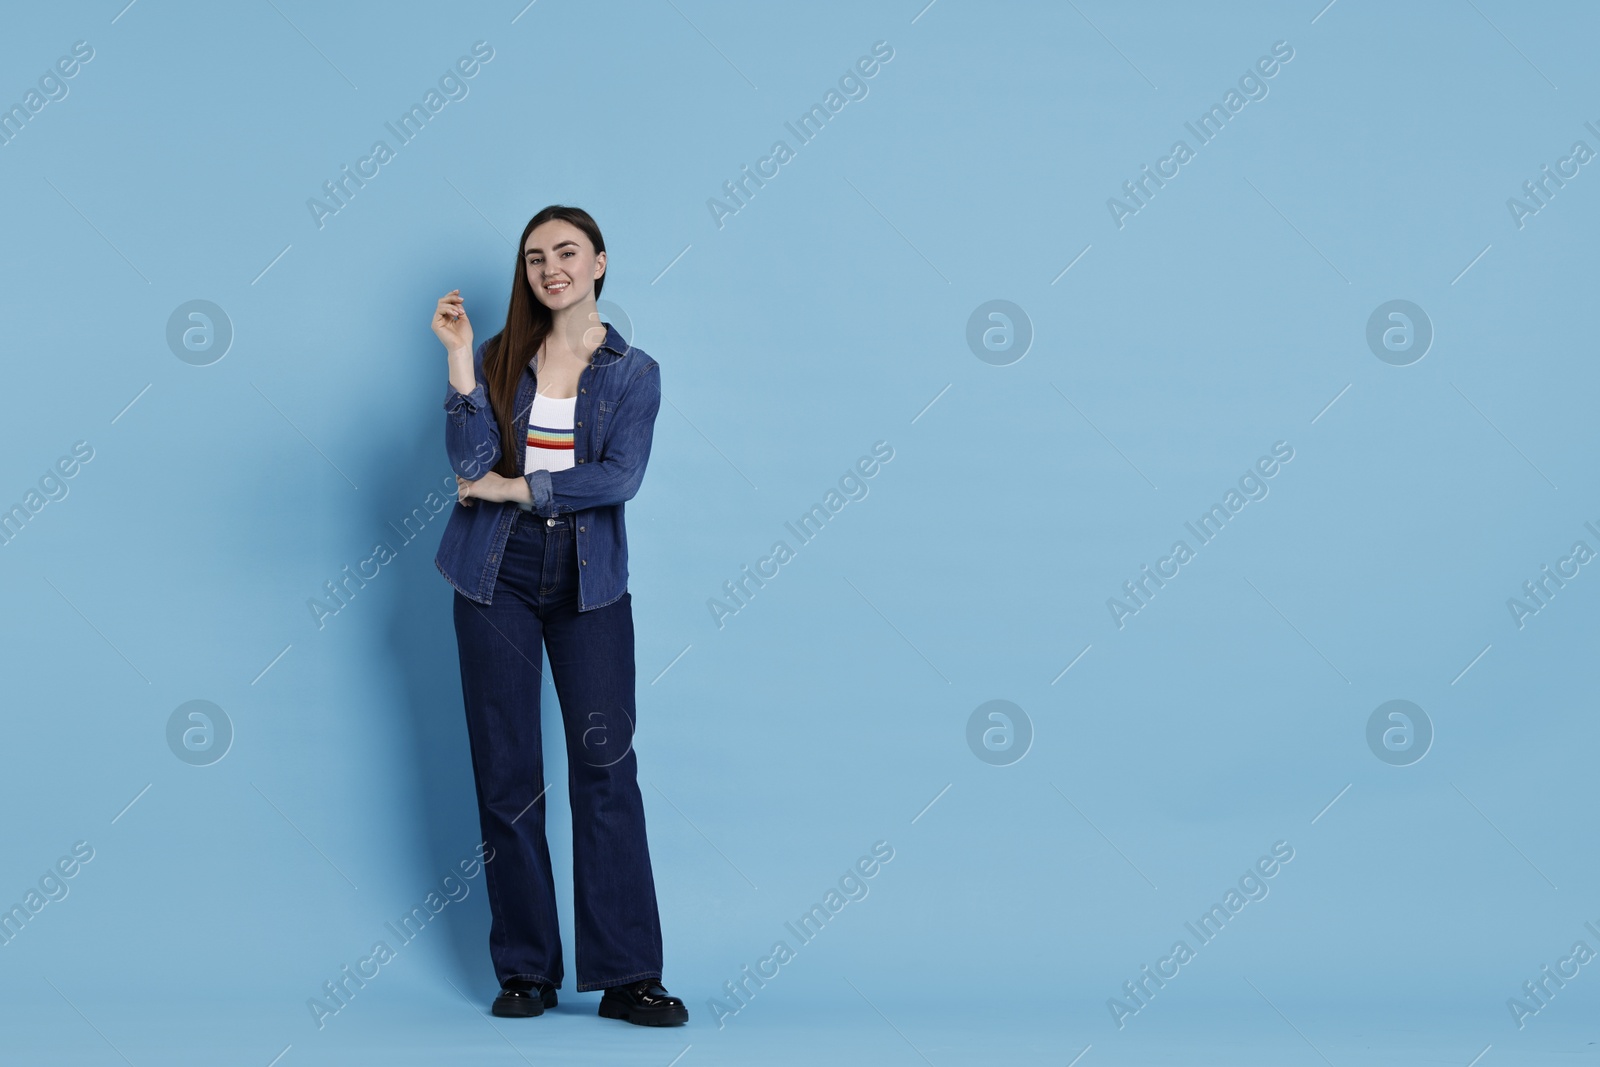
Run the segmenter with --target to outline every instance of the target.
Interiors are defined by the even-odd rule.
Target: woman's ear
[[[594,275],[595,280],[602,277],[604,273],[606,264],[606,253],[602,251],[597,253],[596,262],[596,267]]]

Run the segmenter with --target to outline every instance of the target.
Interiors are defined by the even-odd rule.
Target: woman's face
[[[593,299],[594,281],[603,275],[605,268],[605,252],[596,253],[590,241],[581,229],[564,220],[554,219],[537,226],[529,234],[523,250],[527,279],[538,299],[554,312]]]

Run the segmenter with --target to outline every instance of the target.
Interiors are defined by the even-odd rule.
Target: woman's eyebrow
[[[578,247],[576,241],[569,239],[556,244],[554,249],[559,249],[568,246]],[[544,250],[537,248],[530,248],[526,250],[525,254],[532,254],[536,252],[541,252]]]

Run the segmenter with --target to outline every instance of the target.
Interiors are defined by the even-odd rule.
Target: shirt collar
[[[625,341],[617,330],[609,322],[603,322],[606,329],[606,336],[600,347],[610,350],[618,355],[626,355],[631,346]]]
[[[611,324],[601,320],[606,330],[605,338],[596,350],[607,349],[620,358],[626,356],[631,350],[631,346]],[[524,373],[529,376],[534,376],[534,360],[530,359]],[[594,359],[591,355],[591,365]]]

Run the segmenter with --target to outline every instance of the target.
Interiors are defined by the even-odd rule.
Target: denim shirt
[[[557,471],[525,470],[527,417],[537,389],[532,360],[518,384],[516,407],[516,466],[531,488],[533,512],[544,518],[572,513],[579,568],[579,611],[609,606],[625,593],[629,569],[623,503],[637,494],[648,460],[661,396],[658,363],[641,349],[629,345],[608,322],[605,339],[580,375],[574,413],[574,467]],[[479,604],[490,604],[501,560],[519,503],[472,499],[471,506],[458,503],[452,507],[435,559],[436,567],[460,593]],[[471,481],[483,477],[502,457],[498,424],[488,400],[483,365],[487,339],[474,349],[475,387],[466,395],[447,383],[445,441],[449,461],[457,474]]]

